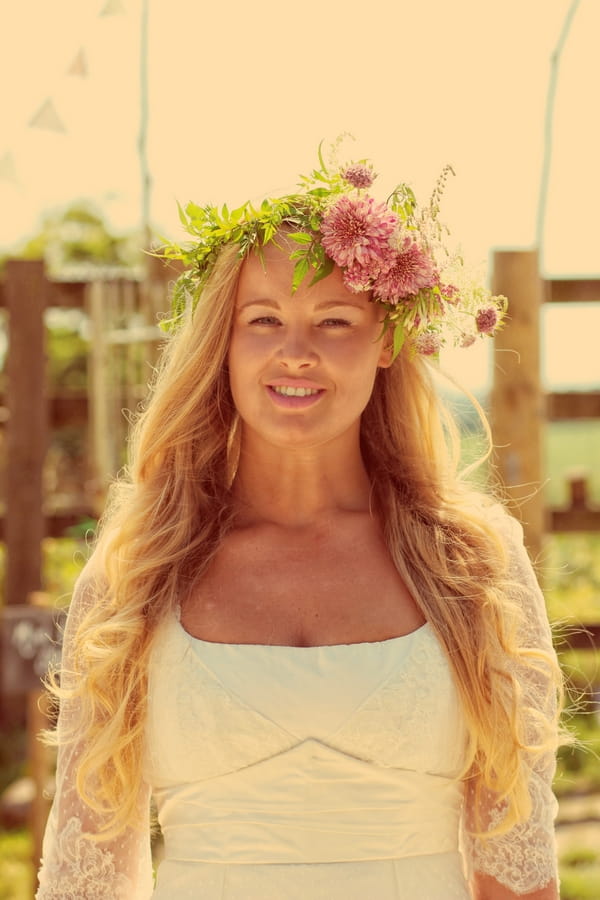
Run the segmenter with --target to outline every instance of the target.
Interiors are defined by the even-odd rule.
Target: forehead
[[[291,293],[295,262],[288,257],[297,246],[285,238],[276,244],[270,243],[259,252],[251,252],[242,264],[238,283],[237,296],[238,303],[254,298],[282,300],[292,299],[296,300],[309,299],[317,302],[338,300],[361,308],[373,307],[368,293],[355,293],[349,290],[344,283],[341,269],[335,265],[330,275],[311,285],[313,272],[311,268],[295,293]]]

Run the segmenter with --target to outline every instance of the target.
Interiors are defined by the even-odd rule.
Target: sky
[[[383,194],[407,180],[424,200],[446,162],[456,170],[443,199],[442,218],[469,261],[486,266],[495,248],[539,246],[545,276],[600,277],[600,247],[596,210],[600,207],[600,123],[593,107],[600,83],[600,65],[596,45],[600,27],[600,0],[418,0],[373,0],[360,6],[349,0],[307,0],[293,5],[274,0],[215,2],[200,0],[148,0],[148,110],[147,155],[152,178],[150,209],[152,225],[161,236],[178,237],[177,201],[232,203],[295,187],[298,174],[313,168],[318,144],[347,131],[357,138],[348,155],[373,159]],[[141,100],[140,64],[141,0],[4,0],[0,48],[0,249],[8,249],[36,230],[42,213],[82,198],[93,202],[116,230],[130,230],[140,226],[142,203],[138,146]],[[545,119],[552,58],[568,13],[576,9],[560,58],[554,97],[552,141],[545,140]],[[600,317],[587,306],[582,327],[573,308],[565,321],[581,336],[599,331]],[[566,369],[571,380],[594,380],[593,371],[573,371],[589,357],[580,344]],[[551,151],[543,230],[538,229],[542,167],[549,147]],[[487,366],[485,352],[474,352],[467,366],[480,373]]]

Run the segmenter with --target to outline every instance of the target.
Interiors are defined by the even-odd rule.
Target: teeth
[[[319,392],[318,389],[313,389],[300,387],[284,386],[273,386],[273,390],[277,393],[282,395],[289,396],[302,397],[315,395]]]

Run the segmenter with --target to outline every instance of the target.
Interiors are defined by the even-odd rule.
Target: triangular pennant
[[[102,16],[107,16],[119,14],[123,13],[124,9],[120,1],[121,0],[107,0],[103,7],[99,15]]]
[[[18,181],[16,169],[12,152],[8,151],[4,155],[0,160],[0,179],[2,179],[13,183],[18,184]]]
[[[65,134],[66,130],[57,112],[52,100],[48,98],[29,122],[30,127],[40,128]]]
[[[67,70],[67,75],[86,78],[88,74],[88,69],[87,60],[85,52],[82,47]]]

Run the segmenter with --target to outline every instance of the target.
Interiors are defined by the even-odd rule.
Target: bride
[[[436,213],[442,182],[423,209],[403,184],[383,203],[369,193],[375,174],[365,161],[332,168],[322,161],[294,195],[237,210],[188,206],[188,225],[195,243],[165,250],[189,266],[176,287],[171,334],[147,404],[132,433],[130,469],[115,483],[92,557],[76,585],[65,635],[61,677],[51,688],[59,699],[57,791],[46,832],[38,898],[264,900],[353,900],[558,898],[551,794],[560,680],[542,600],[515,521],[457,473],[456,431],[434,388],[429,361],[449,339],[466,346],[498,327],[505,303],[480,287],[460,288],[459,262],[443,253]],[[149,799],[153,794],[164,839],[164,855],[154,884],[150,854]]]

